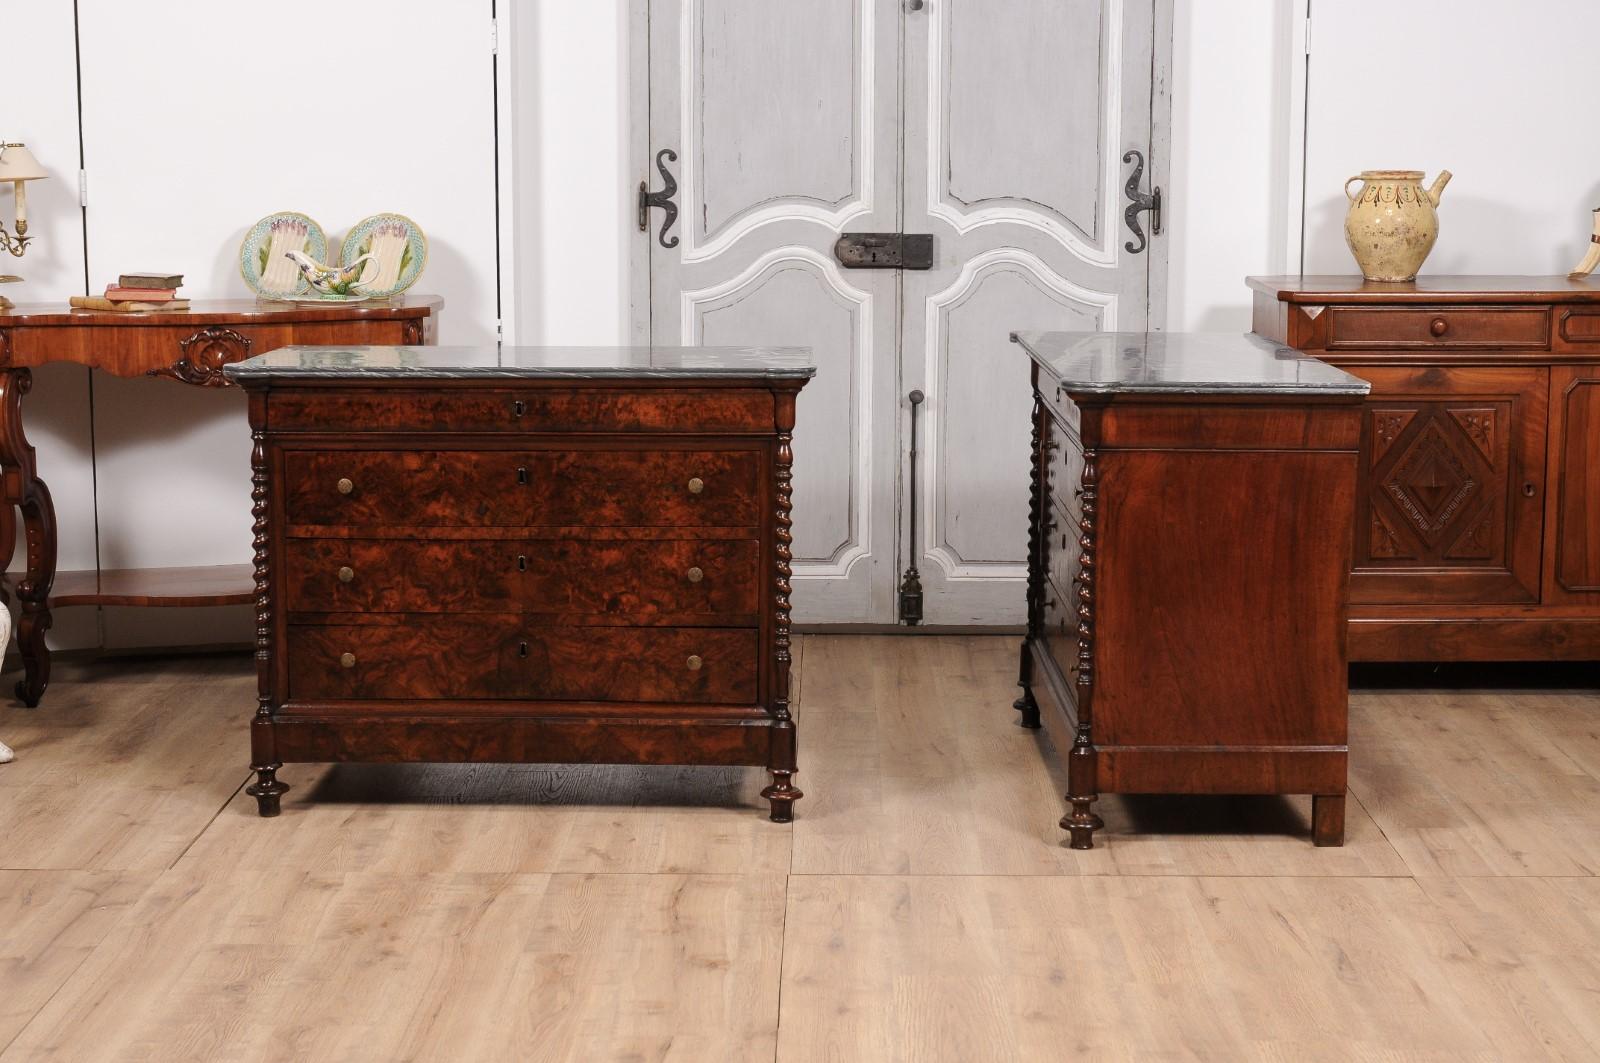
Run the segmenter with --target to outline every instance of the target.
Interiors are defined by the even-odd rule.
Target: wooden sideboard
[[[1015,337],[1031,356],[1034,392],[1027,633],[1022,649],[1019,708],[1026,726],[1039,726],[1041,702],[1066,724],[1069,811],[1061,823],[1075,849],[1088,849],[1102,820],[1090,808],[1100,793],[1312,794],[1314,843],[1342,844],[1348,752],[1345,619],[1363,382],[1321,362],[1250,337],[1164,333],[1044,333]]]
[[[1600,659],[1600,280],[1521,276],[1437,276],[1402,284],[1364,282],[1361,277],[1252,277],[1255,332],[1322,358],[1372,382],[1363,417],[1350,629],[1351,658],[1364,661]]]
[[[266,817],[279,812],[282,763],[299,761],[576,762],[767,766],[774,780],[764,791],[774,821],[789,821],[797,798],[795,726],[789,711],[792,439],[797,394],[814,371],[803,352],[720,348],[417,349],[294,347],[226,368],[248,393],[252,431],[259,702],[252,726],[252,793]]]
[[[7,570],[14,545],[16,515],[20,511],[25,530],[26,570],[13,588],[21,604],[16,637],[25,670],[15,692],[28,706],[38,705],[48,683],[50,664],[45,638],[54,608],[78,605],[183,606],[248,604],[255,599],[250,566],[56,572],[56,522],[50,496],[24,432],[22,400],[31,387],[31,368],[54,362],[74,362],[119,376],[165,378],[200,387],[227,387],[222,366],[293,343],[423,344],[436,342],[440,298],[410,295],[384,304],[341,307],[245,301],[195,301],[189,311],[132,314],[68,309],[52,305],[21,305],[0,312],[0,572]]]

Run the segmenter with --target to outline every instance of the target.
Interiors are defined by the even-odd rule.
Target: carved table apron
[[[0,313],[0,522],[0,556],[8,567],[14,549],[16,512],[21,513],[26,535],[26,572],[15,588],[21,607],[16,638],[26,671],[15,692],[28,706],[38,705],[49,679],[49,656],[45,641],[53,606],[104,604],[170,606],[248,604],[254,596],[249,566],[212,570],[143,570],[76,574],[71,586],[56,587],[57,530],[49,491],[37,471],[34,451],[23,430],[21,402],[31,386],[31,367],[57,362],[74,362],[124,377],[165,377],[196,386],[231,387],[220,371],[223,366],[291,344],[425,344],[435,342],[442,299],[415,295],[388,304],[348,307],[259,303],[252,301],[195,301],[188,311],[137,314],[63,309],[52,304],[24,305]]]

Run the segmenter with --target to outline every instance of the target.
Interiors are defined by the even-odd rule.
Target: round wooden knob
[[[341,667],[348,669],[353,669],[356,663],[356,658],[354,654],[349,652],[341,653],[339,660]]]
[[[705,487],[704,481],[698,477],[692,477],[687,484],[687,488],[690,493],[697,495],[702,493]]]
[[[702,581],[704,577],[704,573],[702,569],[698,567],[690,567],[685,574],[688,581],[692,583],[698,583]]]
[[[339,493],[346,495],[352,494],[354,487],[353,481],[348,478],[340,478],[337,482],[336,486]]]
[[[702,658],[697,655],[690,655],[687,659],[686,664],[687,668],[692,671],[696,671],[700,670],[703,664]]]
[[[1435,318],[1430,325],[1430,331],[1433,336],[1438,337],[1442,337],[1448,330],[1448,322],[1442,318]]]
[[[353,581],[355,574],[353,568],[348,566],[343,566],[338,569],[337,575],[340,582],[348,584]]]

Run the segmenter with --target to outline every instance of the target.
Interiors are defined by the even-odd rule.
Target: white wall
[[[1344,180],[1364,169],[1425,169],[1430,181],[1441,167],[1455,173],[1440,206],[1440,237],[1422,272],[1564,274],[1583,256],[1592,226],[1591,210],[1600,204],[1600,142],[1590,126],[1594,42],[1600,38],[1600,5],[1590,0],[1543,0],[1514,6],[1493,0],[1418,0],[1403,4],[1379,4],[1371,0],[1317,0],[1310,72],[1306,272],[1352,272],[1355,267],[1343,240]]]
[[[507,340],[526,345],[554,344],[603,345],[622,343],[628,331],[627,258],[637,232],[630,219],[638,177],[630,172],[626,141],[629,133],[629,0],[523,0],[510,10],[510,35],[513,45],[515,187],[508,199],[513,210],[517,290],[506,294],[515,304],[515,329]]]
[[[1298,270],[1298,155],[1301,141],[1296,76],[1303,77],[1302,25],[1305,0],[1176,0],[1173,50],[1171,187],[1165,190],[1169,263],[1168,329],[1196,331],[1247,331],[1250,326],[1250,300],[1243,281],[1247,275]]]

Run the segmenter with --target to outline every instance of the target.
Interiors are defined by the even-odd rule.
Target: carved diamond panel
[[[1480,490],[1481,482],[1434,419],[1426,425],[1395,463],[1383,487],[1402,512],[1430,546],[1435,546]]]

